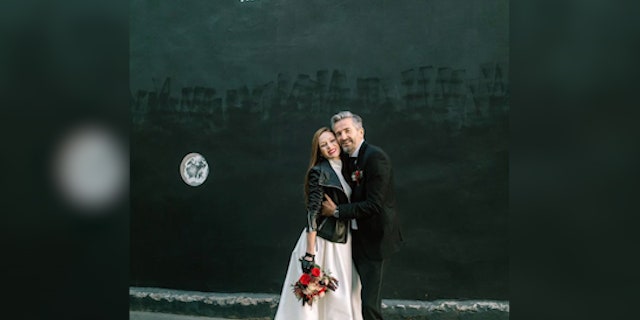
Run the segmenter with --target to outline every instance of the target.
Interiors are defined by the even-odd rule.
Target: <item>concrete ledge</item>
[[[220,317],[235,319],[272,319],[276,311],[280,296],[273,294],[249,293],[214,293],[143,287],[130,287],[129,291],[130,301],[130,310],[137,311],[148,311],[199,316]],[[433,320],[504,320],[509,319],[509,301],[477,300],[439,300],[431,301],[383,299],[383,312],[385,319],[394,320],[420,320],[424,319]]]

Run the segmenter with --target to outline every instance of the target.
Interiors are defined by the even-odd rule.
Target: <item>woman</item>
[[[280,320],[302,319],[309,320],[350,319],[361,320],[360,280],[352,261],[350,227],[349,222],[339,221],[332,217],[323,217],[320,212],[323,199],[326,193],[336,204],[348,202],[352,190],[341,174],[342,163],[340,159],[340,147],[333,132],[329,128],[323,127],[316,131],[312,139],[311,155],[304,186],[307,211],[307,227],[303,231],[292,253],[275,319]],[[338,288],[334,291],[329,291],[322,298],[311,305],[304,305],[295,297],[292,286],[300,277],[305,269],[314,262],[339,281]]]

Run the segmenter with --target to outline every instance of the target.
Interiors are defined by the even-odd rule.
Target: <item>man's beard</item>
[[[351,154],[353,150],[349,150],[348,147],[345,147],[341,145],[341,149],[349,155]],[[355,149],[355,145],[352,139],[347,140],[343,141],[343,145],[345,142],[349,142],[353,149],[354,147]]]

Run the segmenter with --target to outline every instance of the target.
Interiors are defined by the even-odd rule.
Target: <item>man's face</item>
[[[348,154],[352,154],[360,143],[364,140],[364,128],[356,128],[353,122],[353,118],[346,118],[341,120],[340,120],[334,124],[334,131],[338,140],[338,142],[344,151]]]

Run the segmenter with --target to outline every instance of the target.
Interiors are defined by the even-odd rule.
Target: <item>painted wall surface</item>
[[[383,148],[393,160],[398,207],[406,246],[388,262],[383,289],[383,298],[406,299],[471,298],[508,299],[508,113],[509,109],[508,52],[508,1],[357,1],[227,0],[223,1],[132,1],[130,8],[131,149],[131,285],[222,292],[257,292],[280,293],[291,251],[306,222],[301,185],[308,162],[311,137],[316,128],[328,125],[331,114],[346,108],[363,116],[367,141]],[[210,167],[209,179],[198,188],[184,184],[178,171],[181,159],[190,152],[202,153]]]

